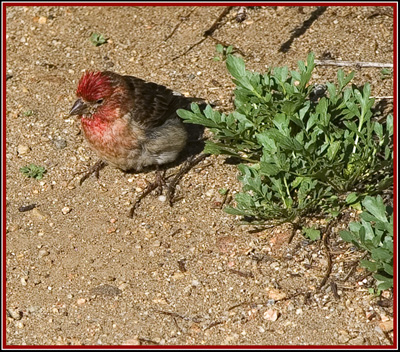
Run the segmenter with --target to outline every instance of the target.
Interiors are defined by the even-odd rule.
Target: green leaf
[[[345,230],[341,230],[339,233],[342,239],[347,242],[351,242],[356,241],[356,237],[354,236],[352,232]]]
[[[368,196],[367,196],[362,203],[363,206],[380,221],[387,222],[386,213],[385,215],[386,208],[381,197],[379,196],[375,198]]]
[[[303,228],[303,233],[305,236],[306,237],[313,241],[318,240],[322,237],[321,236],[320,230],[313,228]]]
[[[291,150],[298,151],[302,150],[302,145],[295,139],[293,139],[284,135],[280,132],[272,129],[268,131],[268,136],[274,139],[276,143],[284,148]]]
[[[378,289],[385,290],[393,287],[393,278],[389,278],[380,274],[374,274],[373,276],[377,281],[377,285]]]
[[[90,37],[90,41],[91,41],[93,45],[98,46],[99,46],[106,43],[108,39],[106,38],[101,34],[96,33],[92,33]]]
[[[38,179],[38,180],[42,179],[45,173],[47,172],[45,168],[41,166],[38,166],[34,164],[30,164],[19,169],[21,173],[25,175],[26,177]]]
[[[376,262],[372,262],[367,260],[360,260],[360,265],[365,268],[372,272],[376,272],[378,270],[378,266]]]
[[[378,260],[387,262],[393,259],[393,253],[391,253],[387,250],[382,248],[375,248],[371,251],[371,255],[374,260]]]
[[[355,203],[358,199],[359,197],[357,193],[355,192],[353,192],[349,194],[346,198],[346,203],[349,204]]]
[[[223,50],[224,48],[222,44],[217,44],[216,47],[216,51],[221,54],[223,53]]]
[[[239,80],[246,75],[245,66],[244,60],[241,58],[236,56],[230,55],[227,56],[226,65],[228,70],[231,74],[232,76],[238,80]]]
[[[327,155],[329,160],[333,160],[335,157],[341,146],[341,142],[339,141],[335,141],[330,144],[327,151]]]

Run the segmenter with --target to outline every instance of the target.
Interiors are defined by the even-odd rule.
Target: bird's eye
[[[102,104],[103,103],[103,99],[100,99],[95,102],[98,104]]]

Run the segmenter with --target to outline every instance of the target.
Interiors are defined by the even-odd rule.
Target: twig
[[[350,276],[351,276],[355,269],[358,265],[360,261],[361,260],[366,257],[366,256],[368,253],[368,251],[365,251],[364,255],[361,258],[356,260],[353,264],[349,272],[346,276],[342,281],[344,282],[347,281]]]
[[[382,63],[370,62],[350,61],[345,61],[325,60],[315,60],[315,64],[317,65],[330,66],[347,66],[368,67],[389,68],[393,68],[393,64]]]
[[[179,58],[185,55],[195,47],[200,44],[208,38],[206,37],[204,37],[197,42],[193,44],[184,52],[178,55],[171,59],[171,61],[174,61]]]
[[[155,341],[148,339],[143,338],[139,338],[137,339],[141,342],[145,342],[157,345],[159,345],[159,343]]]
[[[331,273],[332,269],[332,259],[331,254],[329,248],[329,236],[332,228],[334,224],[335,224],[341,219],[342,215],[340,214],[334,219],[330,221],[326,227],[325,234],[324,232],[323,238],[323,242],[325,253],[327,258],[328,264],[325,275],[319,286],[319,290],[323,289],[322,288],[326,283]]]
[[[301,227],[299,223],[295,222],[296,223],[292,223],[293,229],[292,227],[292,232],[288,240],[288,244],[290,244],[294,237],[298,229],[302,228]]]
[[[375,96],[377,97],[372,97],[372,98],[380,100],[389,99],[387,100],[393,99],[393,96]]]
[[[189,16],[193,13],[196,8],[195,6],[187,15],[180,16],[180,22],[178,22],[172,31],[169,35],[165,37],[164,41],[166,41],[173,36],[173,35],[179,27],[183,22],[183,21],[188,19]]]
[[[199,45],[209,37],[211,37],[214,32],[217,28],[219,28],[221,20],[228,14],[233,7],[234,6],[228,6],[224,8],[224,9],[213,24],[204,32],[202,36],[204,37],[200,39],[200,40],[193,44],[184,52],[178,55],[171,59],[171,61],[175,61],[177,59],[185,55],[195,47]]]
[[[229,271],[242,277],[250,278],[254,278],[254,274],[250,271],[248,272],[244,272],[237,270],[233,269],[229,269]]]
[[[217,325],[225,323],[222,321],[216,321],[212,323],[203,329],[203,330],[207,330]]]
[[[337,291],[337,286],[335,282],[331,280],[330,284],[331,290],[335,299],[340,299],[340,297]]]
[[[32,210],[38,206],[36,205],[38,204],[34,203],[26,206],[22,206],[17,209],[21,212],[24,212]]]
[[[323,236],[323,243],[325,252],[328,262],[328,264],[325,275],[319,286],[319,289],[321,289],[326,283],[330,275],[332,268],[332,259],[330,254],[329,251],[328,243],[329,231],[326,231]]]
[[[230,12],[233,7],[234,6],[226,6],[219,16],[215,21],[211,27],[204,32],[203,36],[206,37],[211,36],[214,32],[220,25],[220,23],[225,16]]]

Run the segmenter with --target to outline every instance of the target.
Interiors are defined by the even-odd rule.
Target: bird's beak
[[[88,113],[89,112],[89,108],[87,104],[81,99],[79,99],[75,101],[75,102],[69,113],[70,117],[72,115],[83,115]]]

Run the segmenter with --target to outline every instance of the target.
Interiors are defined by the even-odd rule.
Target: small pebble
[[[48,218],[48,215],[45,213],[41,211],[36,208],[34,208],[31,212],[32,215],[36,218],[40,220],[44,220],[44,219]]]
[[[365,340],[362,336],[358,336],[358,337],[351,339],[348,343],[348,344],[353,345],[360,345],[364,344]]]
[[[7,309],[7,312],[10,317],[15,320],[20,320],[22,318],[23,314],[22,312],[17,309]]]
[[[24,286],[28,285],[27,284],[26,278],[25,277],[21,277],[20,282],[21,280],[21,285]]]
[[[343,330],[342,331],[338,338],[339,343],[342,344],[347,343],[350,339],[351,338],[347,332]]]
[[[131,339],[129,339],[123,342],[122,345],[141,345],[141,343],[138,337],[136,336]]]
[[[277,301],[281,300],[287,297],[287,294],[284,292],[277,289],[270,289],[268,295],[269,298],[274,300]]]
[[[382,331],[387,332],[388,332],[392,331],[394,327],[393,320],[388,320],[390,321],[381,322],[379,323],[379,327],[380,327]]]
[[[54,140],[54,142],[53,142],[57,149],[64,149],[67,145],[67,143],[65,139],[63,139],[59,138],[59,139]]]
[[[67,207],[65,207],[61,210],[64,215],[69,214],[67,213],[71,212],[72,209],[66,206]]]
[[[18,154],[21,155],[28,153],[30,149],[30,147],[25,145],[18,145],[17,150]]]
[[[47,18],[43,16],[41,16],[38,21],[39,24],[45,24],[47,22]]]
[[[164,202],[165,202],[167,198],[166,197],[165,195],[160,195],[158,198],[159,201]]]
[[[79,298],[77,301],[78,306],[79,305],[83,305],[86,301],[87,300],[83,298]]]
[[[278,318],[279,313],[275,310],[270,309],[266,311],[265,311],[263,315],[265,320],[272,321],[276,321]]]
[[[50,252],[46,249],[42,249],[39,251],[38,258],[41,258],[50,254]]]
[[[214,189],[209,189],[211,190],[209,190],[204,194],[208,197],[211,197],[214,193]]]

